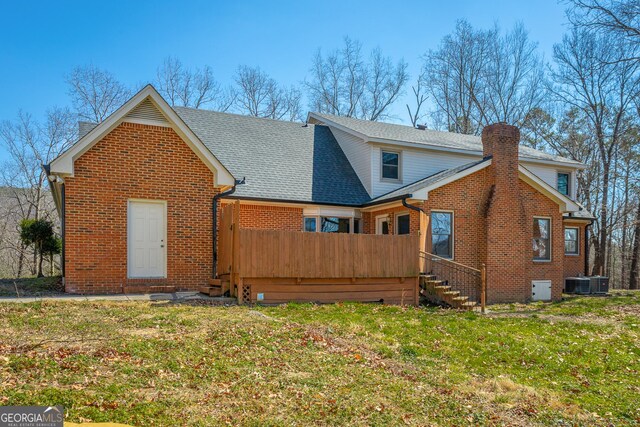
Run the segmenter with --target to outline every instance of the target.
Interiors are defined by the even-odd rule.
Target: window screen
[[[452,236],[453,214],[449,212],[432,212],[431,215],[432,243],[432,253],[444,258],[453,258],[453,241]]]

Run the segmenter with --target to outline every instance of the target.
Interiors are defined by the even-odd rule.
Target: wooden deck
[[[363,301],[396,304],[417,305],[419,297],[419,235],[406,235],[400,236],[355,234],[311,233],[285,231],[244,229],[239,228],[239,202],[223,207],[221,214],[218,248],[218,271],[220,276],[226,279],[231,294],[238,297],[239,302],[274,304],[292,301],[313,302]]]

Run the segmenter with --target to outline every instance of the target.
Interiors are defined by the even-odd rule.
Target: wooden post
[[[230,287],[230,296],[241,294],[241,289],[237,291],[234,285],[237,284],[237,279],[240,272],[240,252],[239,248],[240,244],[239,236],[240,232],[240,202],[236,201],[233,206],[231,226],[232,227],[231,258]]]
[[[481,311],[484,315],[485,312],[486,300],[486,265],[483,263],[481,267]]]
[[[419,240],[419,249],[422,253],[426,251],[426,244],[428,224],[428,217],[426,213],[421,211],[419,214],[420,221]],[[420,265],[419,268],[421,273],[426,272],[426,259],[422,257],[419,257],[420,261]]]
[[[238,304],[242,304],[245,303],[244,299],[243,290],[243,286],[244,286],[242,277],[241,276],[238,280],[237,298]]]

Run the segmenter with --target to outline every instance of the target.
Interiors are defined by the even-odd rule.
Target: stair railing
[[[485,313],[486,297],[486,267],[484,263],[479,270],[475,268],[462,264],[456,262],[425,251],[419,251],[419,256],[425,260],[425,273],[435,275],[437,279],[447,283],[445,284],[451,287],[451,290],[460,292],[460,295],[469,297],[469,301],[479,302],[481,306],[481,311]]]

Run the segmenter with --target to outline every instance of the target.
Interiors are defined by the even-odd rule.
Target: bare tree
[[[432,115],[435,126],[448,131],[467,134],[478,134],[486,120],[481,116],[485,110],[483,93],[485,84],[484,80],[485,72],[489,59],[491,40],[496,35],[491,31],[475,30],[467,21],[458,21],[454,33],[444,37],[438,49],[429,51],[425,56],[424,66],[426,71],[427,90],[435,105],[435,110]]]
[[[299,90],[293,87],[287,89],[282,87],[258,67],[240,66],[235,77],[236,86],[235,90],[236,94],[235,105],[236,110],[243,114],[259,117],[275,119],[285,119],[293,121],[301,120],[302,116],[301,105],[301,94]]]
[[[638,201],[633,226],[634,234],[631,252],[632,256],[631,257],[630,269],[629,286],[630,289],[640,289],[638,281],[640,275],[639,267],[640,263],[640,258],[639,254],[640,250],[640,201]]]
[[[512,30],[501,37],[497,37],[500,29],[496,28],[493,32],[496,36],[490,38],[490,45],[487,63],[483,73],[483,90],[480,96],[484,98],[480,102],[476,96],[479,109],[485,108],[481,115],[485,119],[487,124],[495,122],[505,122],[521,127],[533,109],[539,108],[545,96],[544,85],[544,72],[543,63],[537,52],[537,44],[530,40],[527,32],[522,24],[517,24]]]
[[[426,84],[426,71],[423,67],[415,82],[411,87],[414,103],[413,108],[408,102],[406,105],[407,112],[412,126],[415,127],[425,118],[426,114],[423,109],[429,97],[427,93]]]
[[[114,75],[93,65],[89,65],[82,67],[76,67],[66,79],[69,88],[68,92],[74,108],[80,117],[91,122],[97,123],[101,122],[130,98],[131,94],[130,90],[123,84],[116,79]]]
[[[311,80],[306,83],[311,108],[320,112],[375,121],[389,118],[389,108],[396,102],[408,80],[407,64],[402,60],[394,64],[390,58],[384,56],[380,49],[373,49],[367,62],[362,55],[362,44],[346,37],[343,48],[334,51],[325,56],[319,49],[314,57],[311,69]]]
[[[544,97],[544,64],[537,52],[537,45],[530,40],[527,32],[520,23],[503,35],[498,27],[488,30],[476,30],[467,21],[458,21],[453,33],[444,37],[438,49],[429,51],[425,57],[426,87],[436,106],[432,116],[436,126],[450,131],[468,134],[478,134],[484,125],[496,122],[507,122],[522,127],[526,120],[531,118],[531,112],[539,107]]]
[[[163,61],[162,65],[158,67],[156,75],[156,83],[158,91],[168,101],[171,106],[182,106],[196,108],[205,108],[209,107],[217,111],[227,111],[233,103],[234,99],[233,91],[229,88],[225,89],[214,79],[212,67],[207,66],[193,70],[186,68],[178,58],[168,57]]]
[[[568,0],[570,7],[568,11],[568,16],[570,20],[575,26],[585,28],[603,33],[615,34],[631,43],[640,43],[640,0]],[[637,60],[640,58],[636,55],[626,58],[622,60]]]
[[[2,220],[8,222],[5,238],[2,242],[2,249],[14,252],[17,265],[14,270],[17,277],[22,274],[27,255],[25,245],[20,241],[18,226],[20,220],[28,218],[54,220],[53,204],[46,187],[46,177],[42,165],[48,163],[60,153],[72,144],[76,136],[74,114],[67,109],[55,108],[48,111],[45,124],[36,123],[29,114],[20,112],[14,122],[5,121],[0,126],[0,139],[10,158],[4,165],[0,174],[0,183],[4,188],[4,197],[11,210]],[[34,271],[36,258],[34,254],[32,271]]]
[[[617,60],[629,56],[630,45],[622,43],[606,34],[600,35],[576,29],[565,36],[562,43],[554,46],[554,56],[556,67],[553,72],[554,85],[552,90],[559,101],[584,113],[593,136],[599,158],[597,167],[601,168],[599,184],[599,214],[596,223],[598,238],[594,240],[596,254],[594,268],[596,272],[606,268],[607,246],[610,236],[610,220],[611,192],[610,185],[614,158],[625,131],[625,119],[638,92],[640,81],[638,74],[640,63]]]

